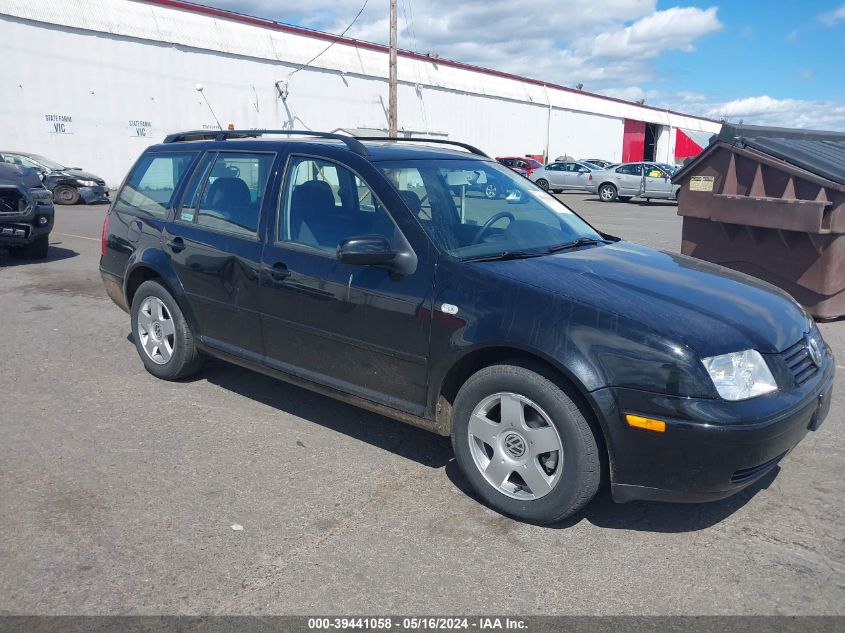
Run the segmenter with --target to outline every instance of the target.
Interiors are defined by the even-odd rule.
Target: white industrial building
[[[334,36],[175,0],[1,0],[0,5],[0,149],[40,153],[71,166],[81,166],[104,177],[111,186],[115,187],[143,149],[173,131],[234,125],[238,128],[291,128],[330,131],[339,128],[386,129],[388,54],[385,46],[343,38],[307,67],[301,67],[334,40]],[[566,155],[622,161],[647,158],[670,163],[692,154],[721,128],[718,122],[412,52],[399,51],[398,119],[400,131],[468,142],[493,155]]]

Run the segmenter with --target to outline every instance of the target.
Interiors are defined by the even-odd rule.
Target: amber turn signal
[[[666,423],[663,421],[640,416],[630,414],[626,414],[626,420],[629,426],[664,433],[666,429]]]

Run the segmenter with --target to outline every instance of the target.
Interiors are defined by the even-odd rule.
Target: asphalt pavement
[[[213,362],[195,379],[177,383],[161,382],[145,372],[129,337],[129,318],[104,295],[97,268],[104,206],[59,207],[50,258],[43,262],[0,260],[0,614],[522,614],[845,614],[845,518],[842,488],[845,458],[843,367],[837,377],[831,414],[819,432],[810,434],[772,475],[731,499],[703,505],[613,504],[606,490],[583,512],[558,527],[534,527],[501,516],[474,500],[456,467],[448,440],[222,362]],[[673,204],[602,204],[593,196],[567,194],[561,197],[603,231],[659,248],[678,251],[681,221]],[[845,322],[819,325],[840,360],[845,358]]]

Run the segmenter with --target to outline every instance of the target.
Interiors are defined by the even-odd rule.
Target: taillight
[[[110,214],[106,213],[103,224],[102,228],[101,237],[101,252],[102,256],[105,256],[106,252],[107,234]]]
[[[588,180],[592,180],[593,178],[592,173],[590,173],[588,177]]]

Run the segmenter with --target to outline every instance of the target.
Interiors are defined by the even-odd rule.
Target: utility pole
[[[397,0],[390,0],[390,13],[389,17],[390,23],[389,48],[389,84],[388,107],[388,135],[391,137],[396,137],[398,133],[397,122]]]

